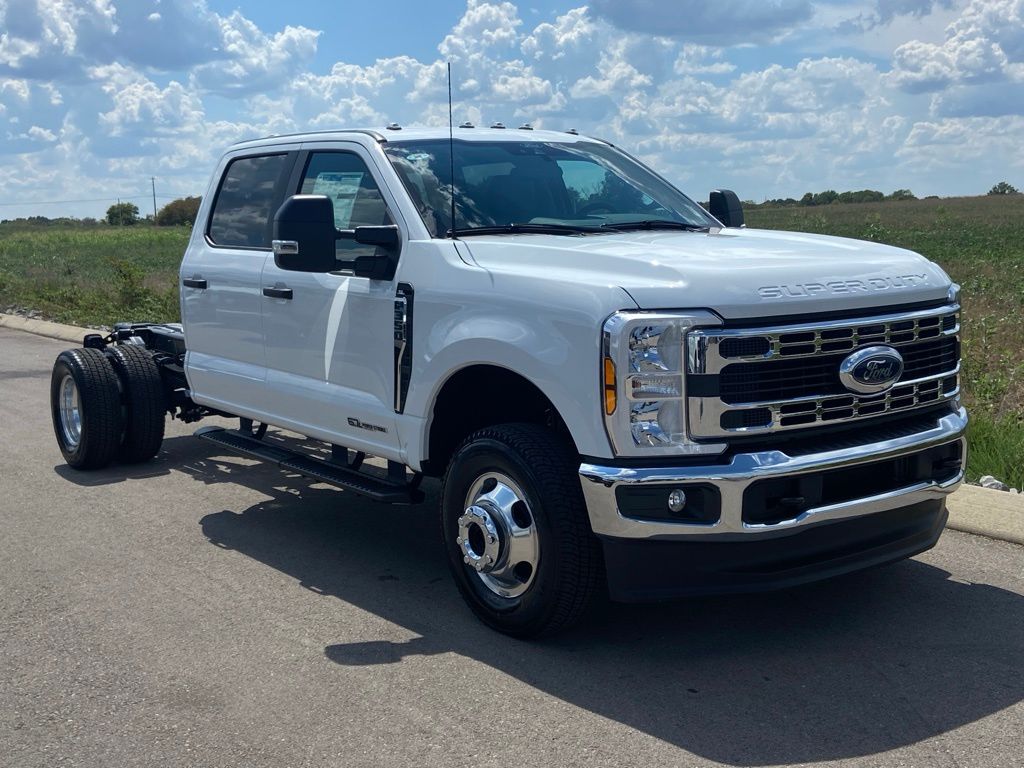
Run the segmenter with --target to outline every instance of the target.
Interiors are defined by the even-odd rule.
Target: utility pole
[[[156,203],[155,182],[155,177],[151,177],[152,190],[153,208],[153,223],[155,227],[157,220],[157,207]]]

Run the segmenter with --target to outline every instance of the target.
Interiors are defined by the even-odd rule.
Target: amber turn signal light
[[[611,415],[615,412],[617,405],[616,370],[613,360],[609,357],[604,357],[604,396],[605,410],[607,415]]]

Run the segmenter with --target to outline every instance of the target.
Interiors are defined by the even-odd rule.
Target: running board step
[[[276,466],[282,470],[300,474],[306,477],[338,487],[380,502],[395,504],[410,504],[422,501],[425,494],[418,488],[417,475],[411,483],[406,484],[390,482],[276,445],[269,444],[234,430],[211,426],[198,429],[194,434],[198,437],[238,453],[253,457]]]

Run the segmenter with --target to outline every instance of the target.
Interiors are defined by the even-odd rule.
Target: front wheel
[[[551,430],[527,423],[489,427],[471,435],[453,457],[445,477],[441,513],[442,533],[452,572],[462,595],[477,616],[494,629],[513,636],[529,638],[552,634],[577,622],[599,591],[601,564],[599,546],[591,530],[571,451]]]

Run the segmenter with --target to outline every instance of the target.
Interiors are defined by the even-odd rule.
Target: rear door
[[[389,281],[354,276],[347,266],[359,255],[373,254],[373,247],[346,240],[337,241],[338,271],[324,274],[280,270],[269,257],[263,271],[263,315],[268,387],[276,396],[274,407],[280,423],[304,434],[390,458],[399,457],[399,441],[396,433],[394,384],[395,356],[394,334],[397,279]],[[325,194],[333,200],[337,229],[395,223],[394,206],[369,154],[356,142],[306,143],[296,165],[288,193]]]
[[[180,270],[183,317],[187,344],[186,369],[194,401],[235,414],[259,417],[266,411],[266,361],[263,348],[261,274],[270,252],[272,216],[281,203],[299,147],[295,146],[257,152],[252,150],[229,155],[222,164],[219,181],[204,231],[193,236]]]

